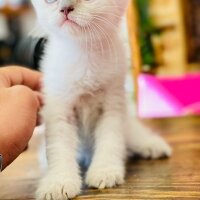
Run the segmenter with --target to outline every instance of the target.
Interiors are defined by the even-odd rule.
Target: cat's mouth
[[[62,21],[61,26],[67,26],[65,25],[69,26],[73,26],[80,27],[80,26],[75,20],[68,18],[66,18]]]

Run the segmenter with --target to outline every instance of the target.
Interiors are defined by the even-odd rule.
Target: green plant
[[[153,34],[158,34],[158,30],[155,29],[149,15],[149,4],[150,0],[136,0],[136,4],[138,12],[139,18],[139,31],[140,29],[139,36],[139,41],[141,49],[141,53],[143,65],[148,65],[152,67],[154,67],[156,64],[154,53],[154,50],[152,45],[151,38]]]

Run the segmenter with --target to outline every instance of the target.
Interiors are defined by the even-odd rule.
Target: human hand
[[[40,85],[41,73],[37,72],[25,68],[17,67],[7,67],[3,68],[0,68],[0,152],[3,156],[3,169],[7,166],[16,158],[21,154],[26,147],[31,137],[37,122],[37,117],[41,104],[41,98],[39,93]]]

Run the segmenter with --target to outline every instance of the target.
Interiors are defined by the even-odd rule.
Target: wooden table
[[[119,187],[112,189],[107,189],[100,191],[93,189],[85,189],[82,194],[76,199],[79,200],[143,200],[145,199],[149,200],[186,199],[190,200],[195,199],[200,199],[200,118],[184,118],[180,119],[150,120],[144,122],[161,133],[167,139],[174,149],[173,158],[153,161],[147,160],[138,160],[130,159],[127,165],[127,170],[126,183]],[[34,194],[38,180],[45,170],[44,147],[44,141],[43,134],[37,134],[33,137],[28,150],[21,155],[15,162],[0,175],[0,200],[27,200],[34,199]]]

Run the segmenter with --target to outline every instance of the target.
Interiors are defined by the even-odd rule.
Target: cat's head
[[[94,31],[92,33],[97,33],[106,34],[104,30],[108,31],[113,29],[117,27],[126,9],[129,0],[31,0],[34,6],[40,23],[48,32],[63,34],[70,33],[71,35],[90,34],[86,32]]]

